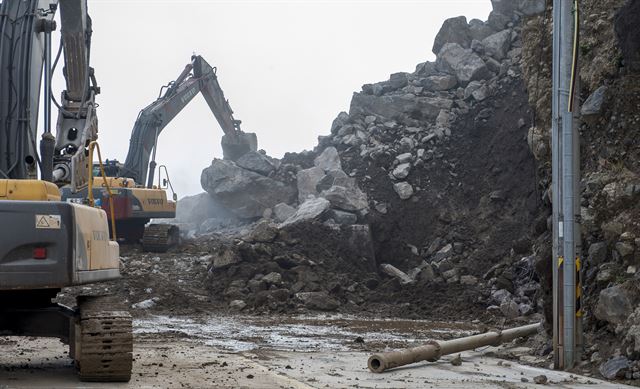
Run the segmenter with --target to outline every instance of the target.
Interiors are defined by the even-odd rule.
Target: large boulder
[[[486,53],[497,60],[501,60],[506,58],[508,52],[511,45],[511,30],[507,29],[491,35],[482,40],[483,45]]]
[[[627,358],[623,356],[618,356],[608,360],[599,367],[599,370],[602,376],[609,380],[620,379],[625,378],[625,374],[631,368],[631,364]]]
[[[486,79],[490,77],[491,73],[482,59],[470,49],[466,49],[456,43],[448,43],[443,46],[439,53],[437,62],[439,67],[444,71],[455,74],[459,82],[462,86],[466,86],[470,81],[477,80]]]
[[[505,15],[512,16],[517,12],[526,16],[534,15],[543,12],[545,9],[545,0],[491,0],[494,11]]]
[[[237,165],[243,168],[262,175],[267,176],[273,171],[275,170],[275,167],[271,161],[263,154],[259,152],[255,151],[249,151],[238,159],[236,162]]]
[[[285,203],[279,203],[273,208],[273,212],[276,220],[279,222],[283,222],[287,219],[295,214],[296,210],[295,208]]]
[[[202,171],[201,178],[201,185],[210,195],[237,216],[244,219],[251,219],[263,216],[265,210],[273,207],[279,203],[290,203],[294,199],[296,190],[278,181],[244,169],[238,166],[232,161],[215,159],[210,166]]]
[[[607,90],[607,86],[601,86],[589,96],[582,106],[581,113],[583,116],[596,115],[600,114],[604,101]]]
[[[307,200],[309,196],[316,196],[318,193],[316,188],[318,184],[326,175],[323,168],[318,167],[311,168],[298,171],[297,176],[298,199],[301,204],[302,203]]]
[[[462,16],[446,19],[441,28],[436,36],[432,50],[434,54],[438,54],[443,46],[448,43],[456,43],[465,48],[469,48],[471,43],[471,38],[469,28],[466,17]]]
[[[323,198],[316,198],[314,199],[310,199],[304,202],[293,215],[283,222],[280,226],[281,228],[303,222],[307,222],[320,219],[330,210],[330,202]]]
[[[457,77],[450,75],[436,75],[425,78],[422,82],[422,86],[428,90],[433,91],[444,91],[452,89],[457,86]]]
[[[512,19],[512,16],[508,16],[498,12],[492,11],[488,18],[487,24],[492,28],[497,31],[503,30],[507,28]]]
[[[368,208],[368,202],[366,194],[356,187],[331,186],[331,188],[321,193],[321,196],[327,199],[331,203],[332,207],[345,211],[354,212]]]
[[[415,115],[418,111],[426,120],[432,120],[436,118],[441,109],[450,109],[453,104],[452,100],[436,97],[427,97],[417,98],[413,95],[403,95],[383,96],[367,95],[359,93],[355,93],[352,99],[350,111],[352,115],[360,114],[369,115],[376,115],[388,118],[393,118],[407,114]]]
[[[623,284],[612,286],[601,291],[598,300],[594,313],[597,319],[616,325],[624,323],[633,311],[638,299],[638,286],[634,285],[634,281],[629,281]]]
[[[415,99],[415,104],[412,110],[412,114],[419,112],[425,120],[435,120],[439,114],[442,109],[451,109],[453,105],[453,101],[451,100],[439,97],[424,97]]]
[[[389,82],[389,87],[390,85],[391,90],[397,90],[403,88],[408,85],[408,73],[402,72],[397,73],[391,74]]]
[[[351,103],[350,110],[350,114],[353,115],[360,113],[367,115],[376,115],[388,118],[392,118],[413,110],[415,106],[415,96],[407,97],[398,95],[388,96],[382,96],[368,95],[361,93],[354,93]]]
[[[595,242],[589,246],[588,251],[588,261],[591,266],[596,266],[606,261],[608,252],[607,242]]]
[[[213,198],[210,194],[204,192],[196,195],[183,197],[177,203],[175,223],[182,224],[193,224],[198,226],[208,219],[214,219],[222,221],[233,222],[237,221],[237,217],[219,201]]]
[[[341,170],[342,168],[340,157],[336,148],[334,147],[328,147],[319,155],[314,159],[314,166],[321,168],[325,171],[336,170]]]
[[[357,184],[355,178],[350,177],[342,170],[330,170],[322,180],[317,184],[316,189],[318,193],[322,192],[329,189],[334,186],[341,186],[347,188],[357,187]]]
[[[487,37],[495,33],[495,31],[486,23],[478,19],[472,19],[469,23],[469,30],[471,39],[474,40],[481,41]]]

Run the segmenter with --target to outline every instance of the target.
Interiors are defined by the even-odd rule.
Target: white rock
[[[319,167],[315,167],[307,169],[301,170],[297,173],[298,201],[302,204],[310,195],[314,196],[318,194],[316,188],[317,184],[325,177],[325,172],[323,168]]]
[[[399,164],[410,162],[412,158],[412,154],[410,153],[405,153],[398,155],[396,158]]]
[[[315,158],[314,163],[315,166],[321,168],[325,171],[334,170],[341,170],[342,168],[340,157],[336,148],[334,147],[327,147],[321,154]],[[372,116],[374,119],[375,121],[375,116]]]
[[[279,226],[281,228],[301,222],[308,221],[321,217],[330,207],[331,203],[327,199],[321,198],[317,198],[315,199],[310,199],[304,202],[299,208],[294,215],[289,218]]]
[[[392,277],[398,278],[402,284],[406,284],[411,283],[414,281],[411,277],[402,271],[393,266],[389,264],[382,264],[380,267],[383,272]]]
[[[497,60],[501,60],[505,58],[510,47],[511,43],[511,30],[504,30],[489,36],[482,41],[486,53]]]
[[[295,208],[285,203],[280,203],[275,206],[273,210],[275,215],[276,220],[279,222],[283,222],[287,219],[295,214],[296,210]]]
[[[156,305],[156,303],[159,299],[158,297],[154,297],[154,298],[149,299],[136,303],[132,305],[132,308],[137,309],[149,309]]]
[[[411,169],[411,164],[409,163],[404,163],[399,165],[394,169],[392,173],[394,177],[398,179],[402,179],[406,178],[409,174]]]
[[[402,200],[406,200],[413,196],[414,191],[412,186],[409,183],[405,182],[394,183],[393,187],[395,191]]]

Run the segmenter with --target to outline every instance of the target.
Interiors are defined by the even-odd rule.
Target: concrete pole
[[[574,104],[574,112],[569,111],[569,100],[570,96],[575,26],[573,0],[554,0],[553,101],[552,139],[553,147],[553,183],[554,255],[554,363],[557,368],[570,369],[575,365],[577,332],[576,323],[576,259],[579,255],[580,241],[579,213],[580,209],[579,198],[580,194],[579,181],[579,137],[574,117],[579,109],[578,105]]]
[[[562,232],[560,211],[561,213],[561,179],[560,174],[561,168],[560,149],[560,139],[561,121],[558,90],[559,86],[559,80],[560,34],[558,33],[561,20],[561,15],[560,0],[553,0],[553,62],[552,81],[553,85],[552,104],[552,225],[553,242],[552,261],[553,287],[553,334],[554,368],[561,369],[560,344],[561,346],[560,322],[561,300],[558,295],[559,291],[559,260],[562,256],[562,242],[561,238]]]
[[[581,261],[581,265],[578,270],[574,272],[576,277],[575,281],[577,286],[574,289],[576,293],[580,290],[580,296],[576,296],[573,301],[577,304],[582,298],[582,267],[584,266],[582,241],[581,192],[581,168],[580,163],[581,159],[580,140],[581,113],[580,102],[580,78],[576,69],[575,89],[572,115],[573,119],[572,136],[573,134],[573,166],[574,210],[574,257],[577,261]],[[574,308],[575,328],[575,341],[574,362],[579,361],[583,351],[582,304]],[[574,23],[575,28],[580,28]],[[575,55],[580,55],[578,50]],[[576,262],[576,269],[578,268]]]

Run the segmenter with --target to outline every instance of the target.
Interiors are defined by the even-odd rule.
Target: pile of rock
[[[413,73],[394,73],[387,81],[364,85],[361,92],[354,94],[349,113],[343,112],[334,120],[329,137],[321,137],[320,145],[334,145],[342,149],[346,148],[357,149],[361,158],[375,160],[382,158],[389,160],[387,171],[395,192],[403,200],[408,200],[417,192],[426,189],[411,183],[412,171],[441,156],[443,151],[442,144],[450,138],[454,129],[453,123],[471,112],[475,106],[491,98],[507,78],[520,78],[520,64],[522,49],[520,17],[544,10],[544,1],[510,2],[494,1],[494,10],[486,23],[475,18],[468,23],[464,16],[446,19],[434,42],[433,51],[437,56],[436,62],[420,63]],[[485,122],[494,112],[489,106],[476,114],[475,122]],[[521,128],[526,124],[522,119],[517,125]]]
[[[211,233],[230,226],[246,225],[260,219],[274,220],[284,226],[313,220],[344,225],[357,224],[368,213],[369,207],[367,196],[358,186],[354,178],[348,176],[342,169],[338,151],[333,147],[328,147],[320,153],[314,154],[313,167],[305,168],[299,164],[283,162],[267,156],[263,151],[257,152],[251,151],[235,161],[215,159],[210,166],[204,169],[201,176],[201,184],[206,193],[181,199],[178,203],[177,218],[176,222],[182,227],[183,235],[187,237]]]
[[[341,112],[333,122],[330,136],[320,137],[316,151],[286,156],[279,162],[256,152],[247,163],[215,160],[202,174],[202,187],[215,199],[240,219],[259,222],[247,227],[246,233],[233,244],[220,249],[221,257],[211,265],[213,291],[238,308],[262,306],[263,300],[255,300],[256,293],[267,296],[274,310],[306,301],[300,293],[325,293],[339,304],[367,301],[376,295],[378,283],[405,290],[411,296],[418,296],[423,286],[478,291],[472,301],[486,307],[494,304],[509,318],[531,314],[537,307],[534,297],[537,282],[531,278],[518,277],[507,263],[485,275],[477,270],[481,265],[467,263],[482,255],[481,242],[472,242],[466,247],[458,240],[450,237],[434,241],[424,247],[409,245],[416,260],[406,262],[376,263],[368,225],[373,208],[377,216],[386,214],[392,202],[417,203],[421,194],[433,189],[423,173],[445,164],[447,177],[455,179],[459,174],[454,172],[457,162],[448,160],[455,133],[471,117],[472,126],[486,124],[495,112],[495,105],[489,102],[496,93],[505,94],[506,86],[521,80],[521,30],[518,19],[534,11],[527,5],[506,5],[496,2],[494,11],[487,22],[459,17],[446,20],[433,45],[436,61],[419,64],[413,73],[394,73],[387,81],[364,85],[361,92],[354,94],[349,112]],[[365,263],[366,280],[343,269],[327,270],[317,263],[326,261],[324,255],[302,255],[315,265],[296,259],[282,260],[279,248],[302,247],[320,239],[323,245],[332,240],[324,235],[329,231],[341,240],[354,242],[353,231],[360,231],[365,238],[360,239],[362,252],[372,253],[364,257],[352,249],[345,251],[353,254],[341,255],[340,264]],[[307,270],[301,272],[300,266],[318,266],[313,271],[356,282],[350,285],[346,281],[337,289],[319,287],[325,280],[313,282],[306,288]],[[363,172],[373,160],[385,173],[381,178],[387,182],[394,199],[368,185],[364,191],[361,183],[375,179]],[[492,189],[486,200],[494,208],[506,199],[500,190]],[[519,131],[525,127],[524,118],[508,124]],[[444,209],[438,218],[445,224],[452,222]],[[291,232],[317,231],[312,235],[300,234],[290,241]],[[308,308],[319,305],[309,302]]]
[[[370,232],[366,225],[341,225],[319,221],[293,222],[286,224],[277,224],[267,219],[263,219],[234,237],[219,239],[211,238],[206,243],[211,253],[208,284],[213,300],[222,303],[235,310],[270,311],[320,310],[332,311],[344,306],[353,308],[364,303],[365,299],[381,282],[376,272]],[[311,202],[328,201],[322,198],[306,200],[296,213],[300,214]]]

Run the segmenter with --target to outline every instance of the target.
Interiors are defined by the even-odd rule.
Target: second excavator
[[[119,238],[129,242],[142,242],[144,251],[165,252],[179,241],[179,231],[177,226],[171,224],[157,223],[148,224],[151,220],[175,218],[177,196],[173,190],[166,167],[162,164],[158,169],[158,180],[156,185],[156,154],[159,134],[179,112],[181,112],[200,92],[204,98],[224,133],[221,141],[224,159],[236,160],[247,152],[257,150],[257,136],[253,133],[244,133],[240,127],[241,121],[234,118],[232,109],[219,84],[217,76],[217,69],[211,66],[199,55],[194,55],[177,79],[162,87],[156,100],[140,111],[132,131],[128,153],[124,164],[112,159],[106,162],[107,182],[100,177],[94,177],[92,189],[95,198],[100,199],[104,210],[110,212],[108,199],[107,186],[112,188],[115,219]],[[86,193],[63,192],[63,196],[70,201],[86,197]],[[167,194],[169,189],[174,193],[171,200]],[[161,172],[165,174],[161,180]]]

